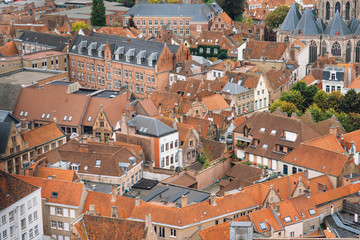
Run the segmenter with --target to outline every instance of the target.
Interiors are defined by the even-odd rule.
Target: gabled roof
[[[54,47],[55,50],[59,51],[63,51],[66,46],[68,45],[71,38],[57,35],[30,31],[25,30],[21,36],[18,38],[22,41],[25,42],[42,44]]]
[[[57,168],[43,167],[39,167],[36,173],[36,177],[43,178],[48,178],[54,176],[55,176],[57,180],[69,181],[71,182],[77,179],[79,179],[78,178],[75,171],[74,170],[70,170]]]
[[[273,90],[276,90],[282,87],[290,82],[291,71],[287,69],[281,70],[283,69],[279,69],[277,72],[275,69],[271,69],[271,70],[265,73],[264,75],[268,81],[268,82],[270,86]]]
[[[351,82],[351,83],[348,87],[348,88],[359,89],[360,89],[360,77],[357,78]]]
[[[25,182],[1,170],[0,171],[0,209],[2,210],[10,206],[28,195],[35,191],[39,188]]]
[[[136,128],[137,134],[150,135],[150,136],[159,137],[175,132],[176,132],[176,130],[168,126],[157,119],[145,116],[138,115],[129,121],[129,125],[137,127]]]
[[[322,136],[318,138],[304,142],[304,144],[324,149],[335,152],[340,153],[344,153],[344,150],[337,138],[334,134],[327,134],[329,135]]]
[[[324,31],[326,29],[326,25],[324,23],[321,18],[317,18],[316,21],[316,22],[318,25],[321,31]]]
[[[161,107],[161,109],[164,110],[172,110],[175,108],[176,104],[178,104],[180,100],[180,95],[174,93],[162,92],[154,91],[151,97],[151,99],[156,107],[162,106]]]
[[[275,232],[282,230],[283,230],[283,228],[280,222],[279,222],[270,208],[264,208],[266,209],[256,211],[249,213],[249,216],[252,222],[253,223],[257,233],[260,233],[270,231],[271,229]]]
[[[190,125],[194,126],[193,127],[199,134],[203,139],[206,139],[207,137],[208,130],[211,123],[211,121],[209,120],[196,117],[188,117],[182,121],[184,122],[183,123]]]
[[[340,15],[340,14],[337,10],[334,16],[328,25],[324,32],[324,34],[332,36],[342,36],[351,34],[351,33],[348,27]]]
[[[19,96],[22,90],[22,86],[18,84],[12,84],[0,83],[0,109],[3,110],[7,110],[12,112],[16,106]]]
[[[9,138],[11,129],[13,123],[11,122],[0,122],[0,157],[1,155],[1,154],[5,153]]]
[[[359,22],[356,17],[355,14],[348,26],[349,30],[352,32],[354,32]]]
[[[344,186],[339,187],[335,189],[328,190],[328,191],[316,194],[311,196],[310,198],[312,201],[316,206],[338,199],[343,198],[354,193],[357,193],[360,189],[360,183],[355,183],[357,184],[352,184]]]
[[[80,237],[81,240],[95,240],[118,239],[137,240],[142,239],[146,239],[147,235],[147,231],[145,222],[142,222],[129,220],[111,217],[97,216],[85,214],[80,217],[74,224],[74,228]]]
[[[281,161],[296,165],[302,167],[320,172],[334,176],[339,176],[349,158],[349,156],[332,151],[304,144],[302,144],[296,148],[289,153],[281,159]]]
[[[308,73],[310,74],[307,74],[304,78],[299,81],[301,81],[305,82],[308,86],[312,84],[316,81],[312,74]]]
[[[140,101],[137,103],[141,106],[148,116],[154,116],[158,114],[158,110],[154,103],[153,103],[151,99],[145,99]]]
[[[261,41],[249,40],[250,41],[246,44],[245,55],[245,59],[250,60],[254,59],[275,60],[281,60],[281,59],[285,52],[288,46],[288,43],[278,42]]]
[[[234,94],[238,94],[249,90],[249,89],[238,84],[233,83],[229,82],[228,82],[223,89],[222,92],[227,93]]]
[[[19,54],[16,46],[14,41],[10,41],[12,42],[8,42],[4,45],[0,47],[0,56],[12,56],[17,55]]]
[[[220,94],[216,94],[211,96],[205,97],[202,100],[206,106],[210,111],[214,111],[224,109],[226,109],[230,107],[228,103],[225,100]]]
[[[335,115],[332,117],[322,121],[310,125],[311,127],[322,135],[326,135],[330,133],[330,127],[333,126],[337,127],[338,133],[341,134],[345,134],[346,132],[339,121],[337,119]]]
[[[56,123],[50,123],[46,125],[44,125],[39,127],[23,133],[23,137],[25,142],[28,142],[28,144],[30,148],[38,146],[54,140],[65,136],[65,135],[59,128]]]
[[[301,15],[297,7],[294,2],[291,7],[286,17],[280,27],[280,30],[285,31],[293,31],[296,27],[301,17]]]
[[[81,202],[81,198],[82,194],[85,189],[84,183],[79,183],[59,180],[55,180],[35,177],[28,176],[16,175],[17,178],[34,186],[41,187],[41,197],[46,199],[48,201],[46,202],[61,204],[76,206],[79,206]]]
[[[310,8],[306,8],[298,24],[295,29],[294,28],[293,34],[308,35],[313,35],[320,34],[323,32],[322,31],[319,27],[313,14],[309,9]]]

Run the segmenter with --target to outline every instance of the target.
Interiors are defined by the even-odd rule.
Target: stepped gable
[[[337,11],[327,27],[324,32],[324,34],[334,36],[342,36],[351,34],[350,30],[349,29],[345,23],[340,15],[341,14]]]
[[[315,35],[320,34],[323,32],[322,31],[319,27],[313,14],[309,9],[310,8],[306,8],[300,20],[293,33],[293,34],[304,35]]]
[[[294,2],[289,11],[286,17],[280,27],[280,30],[285,31],[293,31],[296,27],[299,22],[301,15],[299,11]]]

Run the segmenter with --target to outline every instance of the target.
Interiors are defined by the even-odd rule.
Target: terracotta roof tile
[[[159,108],[159,105],[161,105],[161,109],[164,110],[172,110],[175,108],[176,104],[179,104],[180,100],[180,95],[172,93],[162,92],[158,92],[156,91],[152,93],[151,99],[155,105],[155,106]]]
[[[151,99],[145,99],[140,101],[139,102],[139,103],[148,115],[149,116],[153,116],[158,114],[158,110],[156,106],[154,104]]]
[[[360,76],[358,77],[353,81],[351,83],[348,87],[348,88],[359,89],[360,87]]]
[[[306,168],[311,169],[327,174],[334,176],[339,176],[350,156],[345,155],[335,152],[304,144],[302,144],[296,148],[289,153],[280,160],[285,162]]]
[[[245,59],[249,60],[254,59],[281,60],[281,59],[285,52],[288,46],[288,43],[277,42],[259,41],[250,40],[247,44],[245,51]]]
[[[80,206],[80,201],[84,191],[86,191],[85,187],[83,183],[79,183],[59,180],[55,180],[35,177],[27,176],[16,175],[17,178],[30,184],[34,186],[41,187],[41,194],[42,198],[45,198],[48,202],[76,206]],[[55,198],[54,193],[57,193]]]
[[[252,222],[253,223],[257,233],[267,232],[268,231],[272,228],[274,232],[275,232],[279,231],[284,229],[283,228],[274,215],[271,209],[269,208],[253,212],[250,213],[249,216]],[[266,225],[266,229],[261,229],[260,227],[260,223],[264,223]]]
[[[237,127],[246,121],[247,119],[245,115],[239,117],[234,119],[233,121],[235,125],[235,127]]]
[[[310,126],[322,135],[326,135],[330,133],[330,127],[332,126],[336,126],[338,131],[338,134],[345,134],[346,132],[339,121],[337,119],[335,115],[330,118],[313,124]]]
[[[8,42],[4,45],[0,47],[0,56],[11,56],[18,55],[19,53],[15,44],[15,42],[11,41],[12,42]]]
[[[0,197],[0,209],[2,210],[10,206],[25,197],[38,189],[38,187],[36,187],[9,174],[1,170],[0,171],[0,188],[1,192]]]
[[[214,111],[224,109],[226,109],[230,107],[228,103],[225,100],[220,94],[214,94],[216,95],[209,96],[202,99],[202,100],[207,107],[210,111]]]
[[[283,70],[281,69],[277,71],[275,69],[271,69],[271,70],[265,73],[264,75],[265,77],[268,81],[270,87],[274,90],[276,90],[280,88],[289,83],[291,74],[291,71],[287,69]]]
[[[71,182],[77,180],[78,180],[78,178],[76,172],[73,170],[61,169],[57,168],[43,167],[39,167],[36,173],[36,177],[43,178],[48,178],[54,176],[55,176],[57,180],[69,181]]]
[[[24,133],[23,134],[24,141],[28,142],[28,144],[30,148],[44,144],[48,142],[65,136],[65,135],[59,128],[56,123],[49,123],[49,124],[41,126],[37,128],[28,131]]]
[[[357,192],[360,191],[360,183],[355,183],[357,184],[352,184],[344,186],[339,187],[335,189],[328,190],[328,191],[316,194],[311,196],[310,198],[315,205],[320,205],[334,200],[339,199]]]
[[[327,134],[329,135],[322,136],[318,138],[304,142],[304,144],[324,149],[335,152],[340,153],[344,153],[344,150],[340,143],[335,135],[331,134]]]
[[[197,183],[196,179],[193,177],[186,173],[184,174],[183,174],[179,177],[175,179],[168,182],[169,183],[176,185],[187,187],[191,187],[193,185]]]
[[[127,37],[134,38],[138,37],[141,33],[138,29],[131,27],[103,27],[96,31],[99,33],[107,34],[112,35],[122,36]]]
[[[203,119],[195,117],[189,117],[185,119],[184,118],[183,123],[193,126],[193,127],[199,134],[204,139],[208,138],[207,137],[208,130],[210,126],[211,123],[212,122],[206,119]],[[201,129],[201,133],[199,132],[199,128]]]
[[[306,83],[308,85],[309,85],[313,84],[316,80],[312,74],[310,74],[306,75],[303,79],[300,80]]]
[[[209,228],[199,231],[199,234],[203,240],[209,239],[224,240],[228,240],[230,236],[230,224],[229,222],[225,222],[225,223]]]

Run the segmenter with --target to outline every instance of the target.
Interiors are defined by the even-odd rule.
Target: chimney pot
[[[136,207],[137,206],[141,205],[140,204],[140,197],[136,197],[135,200]]]
[[[212,193],[210,196],[210,202],[212,206],[216,206],[217,205],[216,202],[216,197],[215,193]]]
[[[186,207],[187,206],[188,198],[187,200],[187,195],[182,195],[181,200],[181,207]]]
[[[117,186],[116,185],[112,185],[112,189],[111,200],[113,203],[116,199],[117,193]]]

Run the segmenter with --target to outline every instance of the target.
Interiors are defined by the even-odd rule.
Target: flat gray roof
[[[52,72],[48,72],[32,71],[24,70],[26,71],[23,71],[12,73],[6,75],[0,76],[0,83],[15,84],[19,84],[25,86],[27,86],[33,84],[33,82],[37,82],[44,79],[58,75],[59,73]]]

